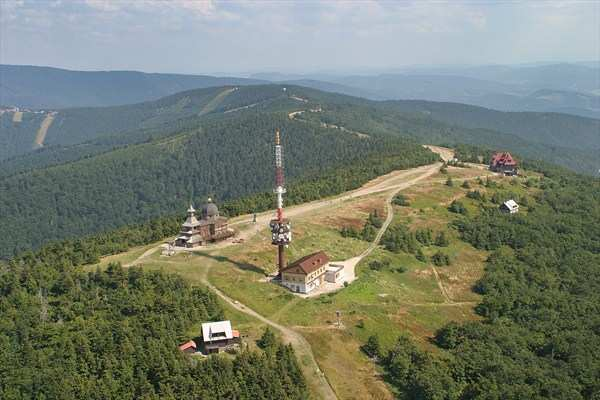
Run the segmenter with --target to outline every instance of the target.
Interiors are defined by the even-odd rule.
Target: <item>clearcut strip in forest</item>
[[[36,148],[42,147],[48,131],[54,120],[54,118],[57,112],[49,112],[46,116],[42,122],[35,138],[33,147]]]
[[[209,102],[204,106],[198,115],[201,116],[209,113],[215,110],[222,102],[226,96],[239,89],[237,87],[227,88],[229,89],[224,90],[218,94]]]

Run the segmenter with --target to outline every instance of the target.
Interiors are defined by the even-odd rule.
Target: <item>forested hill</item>
[[[412,112],[421,113],[436,120],[459,126],[471,128],[480,128],[515,134],[525,140],[548,145],[586,150],[591,149],[600,149],[600,120],[556,113],[522,112],[506,112],[456,103],[447,103],[420,101],[391,101],[386,103],[390,108],[406,112]]]
[[[411,140],[378,136],[364,137],[289,119],[287,113],[247,111],[234,118],[203,122],[186,132],[141,144],[125,147],[86,159],[12,176],[0,180],[1,256],[8,257],[15,251],[36,247],[50,240],[84,235],[150,219],[165,214],[183,213],[192,196],[197,204],[210,195],[220,202],[267,190],[272,186],[272,148],[275,129],[282,130],[285,149],[286,175],[293,181],[309,174],[318,180],[328,169],[345,167],[351,171],[366,167],[369,179],[391,170],[430,163],[438,157]],[[341,180],[342,173],[334,179]],[[387,169],[380,169],[384,162]]]
[[[0,113],[0,161],[10,157],[10,161],[1,165],[0,176],[23,170],[74,160],[118,147],[179,133],[197,126],[200,120],[230,118],[245,110],[262,111],[285,111],[307,110],[321,107],[323,112],[311,115],[313,120],[336,121],[338,126],[392,135],[410,136],[422,142],[486,144],[491,147],[502,148],[563,165],[580,172],[595,174],[600,167],[597,160],[600,156],[600,120],[555,113],[503,112],[462,104],[419,101],[393,101],[379,102],[291,85],[259,85],[255,86],[225,86],[186,91],[154,101],[115,107],[94,107],[65,109],[52,113],[39,114],[24,111],[17,123],[13,112]],[[48,124],[44,135],[39,134],[45,120]]]
[[[595,400],[600,393],[600,180],[546,169],[544,178],[528,180],[527,186],[537,189],[533,197],[524,196],[525,201],[529,200],[526,211],[508,217],[484,196],[474,196],[475,212],[470,211],[457,217],[453,224],[463,240],[478,248],[489,251],[484,274],[473,288],[484,297],[476,309],[481,319],[463,324],[452,322],[438,331],[433,342],[438,346],[435,352],[425,352],[402,337],[388,352],[377,355],[387,372],[388,381],[397,388],[401,399],[512,399]],[[498,185],[494,190],[509,190]]]
[[[306,384],[291,347],[272,341],[263,346],[264,350],[253,351],[245,350],[233,357],[215,357],[199,362],[182,353],[176,346],[189,339],[190,328],[206,321],[223,320],[224,313],[215,295],[205,289],[190,286],[184,279],[174,274],[147,272],[135,267],[126,269],[114,264],[102,271],[88,272],[73,266],[62,248],[46,256],[24,257],[0,267],[0,396],[4,400],[22,399],[86,399],[90,400],[151,399],[278,399],[301,400],[308,397]]]
[[[21,65],[0,65],[0,105],[34,108],[61,108],[91,106],[106,106],[130,104],[152,100],[190,89],[229,85],[243,85],[265,83],[261,80],[229,77],[218,77],[202,75],[164,74],[132,71],[74,71],[56,68]]]
[[[281,88],[264,87],[260,90],[247,90],[239,92],[239,86],[222,86],[182,92],[153,101],[122,106],[69,108],[52,113],[52,122],[46,131],[43,142],[43,147],[60,148],[103,138],[118,136],[116,140],[122,143],[132,143],[139,139],[140,134],[170,131],[181,127],[182,121],[188,118],[201,116],[217,111],[223,112],[229,109],[281,95]],[[14,122],[14,113],[8,112],[0,115],[0,123],[3,129],[0,133],[0,160],[24,153],[30,152],[38,147],[34,142],[43,120],[51,112],[41,113],[23,111],[21,122]]]
[[[76,237],[183,211],[192,196],[198,202],[210,194],[221,202],[267,190],[272,184],[272,133],[278,128],[282,130],[286,149],[286,173],[292,180],[310,176],[316,179],[328,170],[341,169],[361,176],[333,184],[338,190],[346,190],[366,179],[394,168],[404,168],[432,162],[437,158],[418,144],[443,144],[470,143],[498,149],[507,149],[530,158],[540,158],[592,173],[599,168],[597,150],[557,148],[541,143],[531,142],[509,132],[468,128],[441,122],[423,113],[398,109],[389,104],[289,85],[258,85],[210,88],[184,92],[157,101],[113,108],[93,108],[65,110],[66,119],[56,115],[56,133],[47,135],[75,144],[69,145],[56,144],[30,154],[2,162],[0,177],[0,238],[0,257],[9,257],[13,252],[37,247],[50,240]],[[531,130],[541,125],[534,120]]]

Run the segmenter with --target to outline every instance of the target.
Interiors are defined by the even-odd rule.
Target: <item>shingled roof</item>
[[[500,165],[509,166],[515,166],[517,163],[513,158],[510,153],[506,152],[498,152],[500,153],[495,153],[492,158],[490,164],[493,166],[502,166]]]
[[[291,272],[291,270],[297,269],[303,274],[307,275],[313,272],[329,262],[329,258],[323,251],[319,251],[309,255],[302,257],[286,267],[282,272]]]

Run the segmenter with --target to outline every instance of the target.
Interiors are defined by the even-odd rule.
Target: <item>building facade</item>
[[[329,261],[329,257],[322,251],[320,251],[301,258],[288,266],[281,271],[281,284],[286,287],[295,292],[302,293],[308,293],[317,288],[324,282],[327,268]]]
[[[326,281],[331,283],[335,283],[339,282],[343,275],[343,271],[344,267],[343,265],[332,264],[328,264],[330,265],[326,267],[325,278]]]
[[[187,212],[187,220],[182,224],[182,228],[178,236],[175,241],[175,246],[190,248],[203,245],[207,243],[219,241],[234,235],[234,231],[228,227],[228,223],[226,218],[220,216],[217,206],[209,198],[207,203],[203,205],[201,210],[200,219],[196,218],[196,211],[191,204]]]

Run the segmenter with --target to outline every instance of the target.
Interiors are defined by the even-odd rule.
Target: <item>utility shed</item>
[[[192,340],[189,341],[179,346],[179,350],[185,353],[191,354],[189,353],[194,353],[197,351],[197,347],[196,343]]]
[[[336,283],[339,281],[342,276],[344,267],[343,265],[334,264],[330,264],[326,269],[325,278],[326,281],[332,283]]]
[[[519,205],[512,199],[510,199],[502,204],[499,209],[503,212],[513,214],[518,212],[519,210]]]

